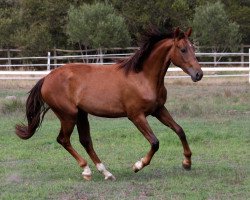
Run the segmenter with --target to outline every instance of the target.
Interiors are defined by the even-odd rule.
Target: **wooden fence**
[[[128,57],[134,54],[130,51],[134,51],[138,48],[129,48],[121,50],[124,52],[127,49],[128,53],[111,53],[106,50],[97,50],[94,54],[88,55],[92,52],[90,50],[83,55],[82,50],[80,55],[53,55],[52,57],[50,52],[48,52],[47,56],[39,57],[12,57],[0,58],[0,79],[37,79],[42,77],[49,73],[53,69],[59,66],[63,65],[67,63],[78,62],[86,63],[105,64],[113,64],[115,60],[123,59]],[[233,77],[231,76],[239,77],[249,77],[249,84],[250,82],[250,48],[248,53],[239,52],[235,53],[196,53],[196,56],[202,61],[198,62],[203,66],[202,68],[205,73],[205,77]],[[182,69],[174,67],[170,67],[168,71],[173,72],[178,72]],[[178,76],[168,76],[168,78],[183,78],[188,76]],[[122,49],[117,49],[113,49],[113,51],[119,51]],[[215,72],[212,75],[211,72]],[[219,60],[216,58],[220,58]]]

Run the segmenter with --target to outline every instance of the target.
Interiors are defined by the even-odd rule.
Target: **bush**
[[[17,98],[18,99],[8,99],[7,101],[7,99],[3,101],[3,104],[1,109],[3,114],[12,114],[18,112],[25,112],[25,104],[21,99]]]
[[[97,3],[92,5],[86,4],[79,7],[71,7],[68,14],[67,34],[68,34],[71,42],[75,43],[79,43],[84,46],[93,48],[108,47],[106,48],[115,47],[125,47],[130,45],[130,38],[129,33],[126,26],[123,18],[115,13],[115,9],[110,5],[102,3]]]
[[[194,36],[200,46],[201,45],[213,47],[213,51],[215,52],[228,50],[235,51],[237,47],[240,43],[242,37],[239,31],[239,25],[234,22],[231,22],[228,17],[222,3],[218,1],[219,2],[213,3],[207,3],[206,5],[200,6],[195,9],[195,13],[193,21]]]

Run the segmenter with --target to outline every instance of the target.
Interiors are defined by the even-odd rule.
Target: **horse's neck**
[[[168,39],[169,40],[164,40],[155,45],[155,46],[147,60],[144,63],[143,70],[148,79],[157,84],[162,83],[164,82],[164,78],[168,68],[171,62],[170,61],[170,52],[172,45],[172,41]]]

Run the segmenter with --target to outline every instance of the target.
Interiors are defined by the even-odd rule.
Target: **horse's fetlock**
[[[185,158],[186,158],[190,159],[192,155],[192,153],[190,152],[188,153],[184,153]]]
[[[159,140],[157,138],[151,145],[153,150],[154,149],[156,152],[159,148]]]

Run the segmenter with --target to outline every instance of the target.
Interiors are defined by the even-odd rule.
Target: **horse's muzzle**
[[[202,79],[203,75],[203,71],[199,71],[201,72],[197,72],[196,75],[196,81],[200,81]]]
[[[191,73],[191,78],[193,81],[194,82],[200,81],[202,79],[203,75],[203,71],[201,70]]]

